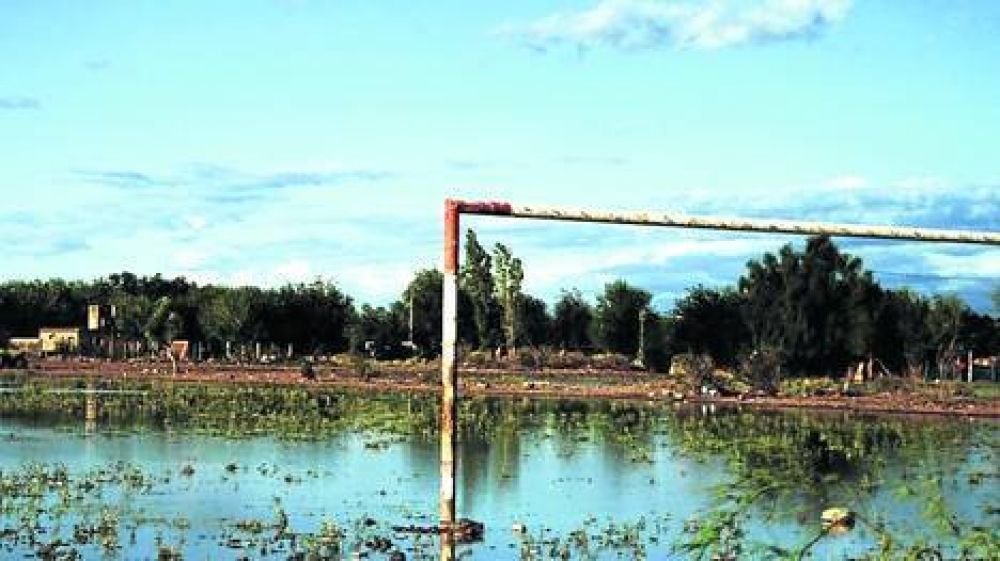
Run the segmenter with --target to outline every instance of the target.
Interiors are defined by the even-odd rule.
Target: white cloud
[[[850,0],[694,0],[685,3],[661,0],[600,0],[596,5],[583,11],[555,13],[529,24],[504,28],[502,34],[519,38],[532,48],[542,49],[561,44],[589,47],[601,45],[627,49],[651,48],[664,46],[698,49],[715,49],[752,43],[810,37],[843,20],[852,6]]]
[[[414,273],[418,268],[409,264],[402,264],[398,265],[379,263],[374,263],[365,265],[351,266],[336,269],[337,282],[351,295],[364,295],[363,300],[373,300],[377,302],[387,302],[398,298],[413,277]]]
[[[905,178],[894,182],[891,186],[895,189],[906,191],[930,191],[939,190],[946,186],[947,182],[943,178],[932,176],[915,176]]]
[[[933,273],[944,277],[951,276],[977,278],[989,278],[1000,279],[1000,251],[987,249],[983,249],[974,253],[959,255],[940,253],[926,253],[923,257],[926,264]]]
[[[826,181],[827,187],[838,190],[856,190],[866,188],[869,184],[868,178],[856,175],[843,175],[841,176],[834,177]]]
[[[210,257],[205,251],[194,248],[183,248],[174,252],[172,259],[175,266],[184,269],[196,269]]]
[[[211,284],[212,285],[227,284],[223,282],[222,283],[223,277],[217,270],[188,270],[186,271],[177,271],[173,274],[184,277],[188,280],[202,286]]]
[[[250,271],[244,270],[239,270],[230,274],[228,284],[235,286],[250,286],[254,284],[254,276]]]
[[[271,284],[279,284],[305,282],[310,280],[312,269],[310,264],[306,261],[302,259],[291,259],[277,265],[271,272],[270,276]]]
[[[208,221],[206,217],[201,215],[192,215],[185,218],[184,222],[185,226],[195,231],[201,231],[208,225]]]
[[[684,240],[655,244],[640,244],[625,248],[602,251],[583,250],[576,252],[567,252],[556,247],[556,251],[534,255],[525,263],[526,283],[530,289],[539,288],[543,290],[555,288],[572,286],[576,280],[618,268],[637,266],[662,267],[674,259],[693,256],[710,256],[714,258],[737,257],[759,253],[760,239],[748,237],[735,239],[701,240]],[[616,274],[610,274],[609,279],[616,278]]]

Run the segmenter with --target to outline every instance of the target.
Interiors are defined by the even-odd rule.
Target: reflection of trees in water
[[[559,455],[570,456],[597,442],[605,453],[634,462],[655,460],[657,447],[665,443],[675,453],[698,459],[721,458],[736,481],[752,489],[793,490],[810,503],[826,497],[814,495],[840,488],[868,490],[881,478],[887,463],[912,464],[931,461],[943,467],[964,459],[970,441],[966,425],[939,419],[931,423],[905,418],[879,418],[838,413],[831,415],[798,412],[724,411],[713,415],[699,415],[687,409],[675,412],[660,406],[608,401],[536,400],[483,398],[464,400],[461,418],[464,438],[502,464],[499,474],[516,471],[518,453],[494,454],[495,450],[513,450],[525,436],[551,438]],[[618,470],[624,462],[615,461]]]
[[[735,478],[781,486],[807,487],[801,483],[877,481],[887,460],[906,466],[921,463],[944,469],[965,455],[970,443],[968,424],[937,419],[930,421],[908,418],[795,412],[725,411],[710,416],[656,405],[609,401],[466,398],[460,401],[459,427],[461,440],[470,447],[465,461],[472,466],[483,455],[490,457],[496,472],[515,477],[523,437],[552,439],[558,454],[570,456],[597,442],[604,452],[634,461],[653,461],[659,446],[664,443],[674,452],[697,458],[723,458]],[[435,442],[437,438],[439,410],[436,396],[391,395],[375,397],[363,394],[294,388],[148,384],[107,384],[102,390],[123,389],[143,394],[101,395],[99,408],[102,422],[131,421],[229,434],[247,433],[296,438],[317,438],[358,430],[409,436]],[[51,385],[37,385],[17,394],[0,394],[0,414],[33,418],[45,413],[61,414],[68,418],[82,418],[86,399],[80,394],[47,392]]]
[[[473,424],[480,429],[479,438],[489,447],[519,445],[521,438],[550,437],[558,454],[571,457],[597,445],[609,474],[622,473],[633,462],[655,461],[658,448],[665,447],[675,454],[700,461],[721,461],[731,479],[717,490],[717,506],[726,512],[716,520],[730,524],[752,513],[768,521],[815,524],[822,509],[837,504],[878,515],[875,497],[880,492],[898,502],[912,498],[928,524],[948,532],[958,523],[946,497],[955,491],[944,486],[942,476],[958,473],[965,464],[976,438],[968,423],[944,418],[891,417],[845,413],[775,412],[724,409],[715,414],[701,414],[691,409],[673,410],[661,405],[608,401],[484,399],[462,411],[476,418]],[[901,481],[912,489],[909,494],[884,487],[887,481]],[[506,468],[515,471],[519,462],[515,454]],[[491,463],[499,460],[490,452]]]
[[[492,491],[492,484],[501,490],[517,481],[521,450],[521,439],[517,413],[501,401],[484,399],[466,399],[460,414],[459,467],[459,482],[465,503],[470,510],[476,510],[477,501]]]
[[[834,413],[776,412],[723,410],[713,415],[700,415],[693,411],[631,402],[508,398],[465,398],[460,403],[460,439],[468,450],[462,457],[468,475],[502,482],[516,478],[523,438],[548,438],[560,456],[571,456],[596,445],[615,470],[627,469],[628,463],[653,461],[664,444],[674,453],[700,459],[720,458],[739,485],[751,491],[769,488],[768,496],[783,494],[809,504],[852,493],[870,493],[883,477],[887,463],[922,472],[952,470],[966,457],[971,441],[969,424],[937,418],[933,420]],[[128,390],[133,393],[101,395],[99,409],[102,422],[134,422],[202,430],[225,435],[266,434],[290,438],[321,438],[350,431],[364,431],[408,436],[429,441],[437,440],[439,408],[436,396],[387,395],[374,398],[365,394],[296,388],[104,383],[102,390]],[[0,395],[0,413],[33,418],[48,413],[78,419],[84,415],[85,397],[79,394],[46,392],[52,385],[27,385],[24,392]]]
[[[681,453],[697,458],[722,458],[734,480],[720,488],[715,507],[692,525],[691,538],[681,549],[690,553],[739,554],[742,546],[700,539],[706,535],[737,535],[753,516],[769,521],[797,521],[813,528],[822,510],[835,505],[853,509],[873,539],[887,549],[892,559],[899,550],[909,550],[899,542],[916,539],[925,543],[960,544],[983,537],[969,522],[959,522],[957,512],[947,497],[961,493],[957,477],[968,464],[973,443],[982,438],[967,421],[941,418],[926,419],[795,412],[730,412],[710,417],[679,416],[671,426],[671,440]],[[895,520],[919,528],[919,534],[912,536],[913,528],[888,527],[893,517],[885,509],[896,509],[907,500],[922,514],[922,520]],[[801,546],[800,555],[826,535],[822,529],[814,539]],[[941,484],[950,477],[951,486]],[[896,536],[899,530],[910,535]],[[890,482],[894,488],[881,488]],[[880,495],[891,504],[878,500]]]
[[[660,405],[607,401],[493,399],[472,400],[464,411],[479,432],[477,438],[486,444],[491,464],[500,460],[494,452],[497,446],[521,446],[521,438],[549,438],[557,455],[570,456],[597,449],[612,480],[601,484],[614,485],[615,474],[627,472],[632,462],[655,461],[660,449],[697,461],[721,462],[730,479],[717,487],[713,506],[686,527],[690,541],[679,541],[678,550],[689,554],[781,554],[794,558],[820,542],[824,534],[810,534],[800,545],[784,549],[771,544],[750,544],[744,529],[754,517],[765,523],[801,525],[806,534],[820,531],[820,511],[831,506],[843,506],[856,511],[866,534],[893,555],[910,547],[907,542],[916,539],[935,544],[959,544],[992,538],[959,519],[949,499],[959,493],[955,477],[969,469],[970,454],[980,453],[979,465],[995,465],[989,438],[965,421],[945,418],[890,417],[852,413],[782,412],[720,409],[716,414]],[[908,500],[922,520],[896,520],[920,528],[919,534],[886,525],[895,519],[890,511]],[[479,479],[498,480],[482,471],[473,485],[480,485]],[[509,469],[516,470],[520,459],[511,455]],[[972,513],[973,520],[981,520],[983,513]]]
[[[657,414],[655,409],[634,404],[621,402],[570,400],[542,400],[491,398],[467,398],[462,401],[459,419],[460,439],[460,482],[466,497],[472,497],[486,481],[502,488],[517,481],[523,447],[529,441],[544,446],[550,446],[555,454],[563,458],[578,456],[595,449],[600,450],[598,460],[606,463],[605,469],[612,474],[624,472],[630,462],[649,462],[654,456]]]
[[[773,492],[787,491],[811,501],[821,498],[809,494],[829,491],[838,486],[865,491],[881,478],[888,462],[906,465],[926,461],[929,453],[937,461],[954,465],[963,459],[969,444],[969,431],[967,425],[940,419],[933,423],[914,423],[914,419],[857,417],[847,414],[825,415],[783,412],[739,412],[733,411],[707,417],[680,415],[669,425],[671,442],[682,453],[698,458],[721,457],[737,482],[753,491],[768,488]]]
[[[663,411],[633,403],[609,401],[504,399],[494,398],[469,398],[464,401],[459,421],[462,428],[487,438],[501,431],[513,431],[523,436],[551,438],[560,456],[573,456],[594,443],[610,446],[613,452],[621,452],[620,456],[635,461],[652,460],[655,444],[656,426]]]

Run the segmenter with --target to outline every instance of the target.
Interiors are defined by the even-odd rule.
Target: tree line
[[[259,342],[293,348],[307,353],[340,352],[348,348],[348,331],[354,315],[352,300],[331,282],[319,280],[312,283],[291,284],[278,288],[200,286],[183,278],[165,279],[158,274],[147,278],[124,272],[89,282],[54,280],[12,281],[0,284],[0,343],[13,336],[31,336],[37,334],[40,327],[87,325],[87,305],[115,306],[114,335],[119,341],[137,343],[147,350],[160,348],[171,341],[181,339],[203,343],[209,355],[221,357],[236,346],[244,347]]]
[[[826,236],[811,237],[800,251],[790,244],[749,262],[735,285],[720,288],[694,286],[666,312],[652,308],[652,294],[621,279],[607,284],[592,303],[577,290],[564,290],[552,305],[523,291],[523,264],[506,245],[496,244],[488,251],[468,229],[459,281],[459,339],[465,348],[513,356],[520,347],[608,353],[637,357],[649,369],[665,371],[672,356],[683,353],[710,357],[715,364],[736,369],[763,364],[782,368],[788,374],[836,374],[859,361],[877,361],[886,371],[914,374],[928,365],[940,368],[960,350],[988,356],[1000,353],[1000,325],[995,317],[974,312],[955,295],[926,297],[906,289],[892,290],[881,287],[859,258],[843,252]],[[371,351],[381,357],[438,356],[441,346],[442,274],[436,269],[418,271],[398,299],[387,306],[359,305],[333,283],[321,280],[273,288],[200,286],[183,278],[142,277],[126,272],[91,281],[11,281],[0,284],[0,344],[8,337],[35,335],[41,326],[85,326],[87,304],[115,305],[114,336],[151,351],[177,339],[202,342],[207,356],[232,357],[258,345],[300,355]]]

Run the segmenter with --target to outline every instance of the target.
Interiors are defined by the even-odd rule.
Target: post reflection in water
[[[456,554],[456,546],[453,533],[449,531],[443,531],[441,535],[440,559],[443,561],[454,561]]]
[[[495,434],[488,438],[481,434],[468,433],[463,435],[459,443],[458,478],[460,513],[476,513],[489,512],[496,507],[496,502],[502,502],[512,494],[516,493],[521,456],[521,436],[508,427],[498,429]]]

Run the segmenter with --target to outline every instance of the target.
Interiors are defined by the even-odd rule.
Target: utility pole
[[[639,345],[635,365],[641,368],[646,368],[644,351],[645,345],[645,324],[648,312],[645,306],[639,310],[638,319],[639,317]]]
[[[110,305],[110,312],[109,329],[110,337],[110,357],[113,362],[116,358],[116,342],[117,320],[117,305]]]

